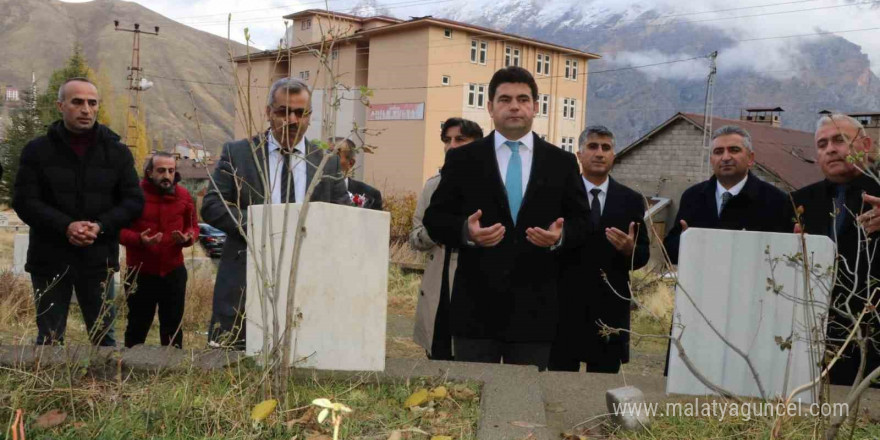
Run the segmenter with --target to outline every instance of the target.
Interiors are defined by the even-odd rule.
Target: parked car
[[[205,223],[199,223],[199,241],[207,254],[213,258],[219,258],[222,254],[222,250],[226,240],[226,234],[218,229],[211,226]]]

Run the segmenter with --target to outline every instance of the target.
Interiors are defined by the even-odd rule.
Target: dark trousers
[[[117,313],[113,301],[115,296],[113,278],[106,273],[80,274],[73,271],[68,272],[54,276],[31,274],[35,298],[36,317],[38,332],[36,345],[63,344],[71,298],[74,291],[83,316],[91,343],[102,346],[116,346],[113,325]]]
[[[433,337],[431,347],[431,352],[428,357],[433,360],[453,360],[452,340],[450,320],[450,290],[448,272],[452,250],[447,249],[444,253],[444,258],[443,275],[441,283],[440,299],[435,317]]]
[[[454,337],[455,355],[455,361],[493,363],[501,363],[519,365],[536,365],[541,372],[547,369],[551,347],[551,342],[537,342],[533,343],[523,342],[505,342],[489,339],[475,339]]]
[[[180,266],[164,276],[139,273],[135,270],[129,272],[136,280],[126,280],[126,285],[128,312],[128,322],[125,333],[125,346],[129,348],[145,342],[158,307],[160,341],[162,346],[172,345],[178,348],[182,348],[183,339],[181,326],[184,313],[187,278],[187,272],[185,266]]]

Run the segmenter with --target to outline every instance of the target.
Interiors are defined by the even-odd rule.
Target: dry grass
[[[419,197],[414,193],[407,192],[406,193],[392,194],[387,195],[383,200],[383,209],[391,214],[391,242],[394,243],[406,242],[409,233],[412,229],[412,218]]]
[[[395,265],[391,265],[389,269],[388,288],[388,309],[390,313],[414,317],[419,294],[421,279],[421,274],[405,272]]]
[[[424,268],[426,261],[426,253],[424,252],[413,250],[405,240],[401,242],[393,242],[390,246],[390,261],[396,264],[401,264],[410,268]]]
[[[345,404],[354,410],[343,419],[340,439],[388,439],[395,430],[418,429],[432,435],[445,435],[460,439],[475,439],[479,413],[479,387],[474,384],[444,384],[452,391],[449,398],[439,401],[431,408],[417,413],[403,407],[404,400],[418,388],[441,385],[440,381],[413,380],[378,383],[367,375],[341,380],[309,378],[303,375],[288,382],[286,391],[290,407],[278,407],[262,422],[256,425],[251,419],[251,409],[264,398],[266,376],[248,360],[230,369],[209,372],[195,371],[118,375],[80,365],[29,371],[6,369],[0,371],[0,419],[12,422],[16,408],[23,410],[28,438],[68,440],[91,439],[155,439],[177,440],[200,438],[210,439],[287,440],[293,438],[324,438],[331,430],[328,423],[319,424],[316,419],[317,412],[310,405],[313,399],[323,397]],[[47,428],[36,427],[37,417],[52,410],[64,411],[66,419],[56,426]]]
[[[36,332],[35,315],[35,310],[31,283],[27,277],[14,274],[9,267],[0,268],[0,344],[30,344]]]
[[[674,283],[653,272],[640,270],[632,272],[631,281],[633,296],[641,306],[632,311],[631,329],[635,332],[646,335],[668,335],[671,327],[671,323],[674,306]],[[634,347],[641,351],[657,353],[665,353],[667,346],[666,340],[654,338],[641,338],[633,336],[632,341]]]
[[[0,229],[0,268],[12,267],[13,263],[14,249],[14,239],[15,233],[5,229]]]

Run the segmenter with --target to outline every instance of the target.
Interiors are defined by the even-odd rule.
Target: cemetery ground
[[[291,400],[260,422],[253,421],[252,412],[267,386],[262,370],[248,359],[230,363],[228,367],[206,371],[189,364],[174,369],[135,370],[118,367],[113,357],[100,368],[81,358],[42,367],[38,370],[0,366],[0,414],[5,436],[9,440],[16,409],[23,408],[29,439],[136,438],[188,439],[207,438],[324,440],[331,438],[330,424],[317,422],[318,409],[311,405],[312,399],[325,397],[354,409],[341,421],[341,439],[386,439],[477,438],[487,385],[454,375],[437,375],[437,367],[422,376],[388,378],[377,374],[326,375],[300,369],[289,386]],[[538,424],[531,420],[505,419],[507,424],[519,425],[517,436],[500,436],[514,440],[604,438],[615,439],[768,438],[771,427],[765,421],[707,417],[657,416],[643,432],[626,432],[615,427],[604,416],[605,390],[626,384],[643,389],[649,402],[687,401],[684,397],[665,396],[662,377],[666,348],[664,340],[633,338],[631,362],[623,366],[621,374],[613,376],[579,373],[533,373],[526,367],[509,367],[537,378],[532,391],[544,409]],[[27,276],[12,273],[13,232],[0,229],[0,346],[29,345],[36,333],[31,285]],[[426,354],[411,339],[421,274],[391,264],[388,282],[386,353],[390,366],[394,359],[424,360]],[[191,266],[183,327],[185,348],[204,348],[216,268],[197,246],[185,252]],[[633,329],[642,334],[668,333],[673,305],[673,288],[656,274],[637,272],[632,283],[641,303],[651,311],[633,311]],[[878,411],[863,408],[853,438],[880,438]],[[71,308],[66,339],[69,347],[87,344],[86,330],[77,306]],[[787,421],[783,438],[812,439],[817,419],[804,418]],[[418,390],[434,391],[442,385],[448,394],[406,409],[405,402]],[[392,246],[392,260],[418,264],[418,256],[403,245]],[[119,307],[116,329],[117,342],[121,345],[124,333],[125,307]],[[158,346],[158,326],[155,322],[146,344]],[[522,385],[515,380],[507,386],[514,388]],[[404,370],[417,368],[403,363]],[[851,430],[842,430],[847,439]],[[870,404],[879,409],[876,399]]]

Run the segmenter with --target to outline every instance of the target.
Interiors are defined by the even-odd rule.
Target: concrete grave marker
[[[801,253],[799,235],[788,234],[717,230],[690,228],[681,237],[674,321],[685,326],[681,341],[685,352],[699,371],[711,381],[740,396],[760,397],[759,390],[745,361],[720,340],[693,305],[698,307],[719,333],[748,355],[755,366],[768,397],[780,396],[809,381],[820,373],[817,364],[822,352],[807,342],[809,328],[820,329],[824,338],[824,317],[827,313],[827,294],[832,284],[831,276],[811,277],[814,307],[809,310],[802,305],[806,292],[801,264],[789,262],[788,257]],[[670,355],[666,393],[697,395],[713,394],[711,390],[698,381],[687,368],[673,344]],[[806,240],[811,265],[819,264],[823,270],[834,264],[835,252],[833,241],[823,236],[807,235]],[[812,393],[806,392],[799,395],[803,402],[812,402]],[[778,262],[773,270],[767,259],[779,257]],[[683,329],[673,325],[673,336],[677,337]],[[689,301],[682,289],[686,289],[693,302]],[[782,287],[777,294],[773,286]]]
[[[311,203],[305,226],[307,233],[302,248],[295,301],[298,323],[293,332],[292,357],[297,366],[321,369],[379,371],[384,369],[390,222],[390,213],[323,203]],[[296,224],[301,204],[290,204],[284,250],[281,254],[285,204],[249,206],[248,235],[254,247],[248,250],[246,307],[246,353],[254,356],[263,350],[264,336],[273,339],[271,306],[264,295],[258,270],[263,273],[262,279],[279,279],[280,305],[278,312],[279,333],[283,332],[285,320],[290,268]],[[280,259],[280,274],[271,273],[272,261]]]

